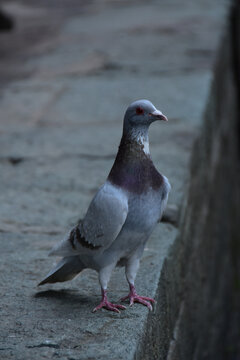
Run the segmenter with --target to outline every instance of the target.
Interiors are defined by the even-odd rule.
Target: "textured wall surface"
[[[185,216],[183,220],[183,230],[173,250],[173,257],[178,255],[179,274],[171,277],[176,286],[173,295],[180,293],[179,312],[167,360],[180,359],[231,359],[236,360],[240,358],[240,245],[239,229],[240,209],[240,135],[239,129],[240,119],[240,89],[239,85],[240,53],[240,33],[239,28],[240,18],[239,5],[233,7],[225,35],[222,40],[214,75],[214,79],[204,117],[204,122],[202,132],[196,142],[192,157],[191,172],[191,182]],[[169,308],[176,306],[169,293]],[[166,272],[172,271],[171,260]]]

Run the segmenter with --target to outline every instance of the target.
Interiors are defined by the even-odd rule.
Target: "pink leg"
[[[103,308],[107,309],[108,310],[120,313],[119,309],[124,310],[126,309],[126,307],[122,305],[114,304],[108,301],[107,298],[107,291],[103,289],[102,290],[102,298],[101,302],[98,306],[93,309],[93,312],[95,312],[100,309]]]
[[[148,307],[148,309],[152,311],[152,307],[151,302],[154,303],[155,303],[155,300],[151,298],[143,296],[141,296],[137,295],[136,290],[134,286],[135,285],[130,284],[130,290],[129,294],[125,297],[122,298],[121,301],[124,301],[128,299],[130,300],[130,305],[131,307],[134,303],[135,302],[140,303]]]

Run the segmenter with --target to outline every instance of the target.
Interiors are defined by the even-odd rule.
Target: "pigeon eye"
[[[144,112],[143,108],[139,107],[136,108],[136,113],[137,115],[141,115],[145,113]]]

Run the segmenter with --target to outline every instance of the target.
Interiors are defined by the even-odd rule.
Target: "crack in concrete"
[[[58,160],[64,160],[70,158],[80,158],[88,160],[94,160],[92,161],[99,160],[106,160],[113,159],[115,158],[115,154],[103,155],[94,154],[78,153],[64,153],[66,154],[51,155],[31,156],[23,156],[19,157],[15,156],[4,157],[0,157],[0,162],[5,163],[3,162],[7,162],[14,166],[26,161],[36,161],[40,160],[41,161],[46,159],[49,160],[53,161]]]
[[[8,226],[0,225],[0,233],[8,233],[27,234],[37,234],[54,235],[58,235],[63,233],[64,232],[60,229],[54,228],[47,228],[28,226],[30,227],[26,226],[26,227],[21,224],[17,224],[14,226]]]
[[[30,348],[39,348],[46,347],[58,349],[60,348],[60,345],[51,343],[40,343],[42,344],[34,345],[28,345],[25,347]]]

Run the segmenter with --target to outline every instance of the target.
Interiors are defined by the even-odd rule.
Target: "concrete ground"
[[[189,173],[188,166],[194,139],[198,135],[211,82],[212,70],[224,22],[225,6],[220,0],[142,1],[40,1],[3,1],[3,8],[15,18],[14,32],[0,34],[1,53],[0,64],[0,168],[0,239],[1,243],[0,266],[1,297],[0,304],[0,359],[132,359],[138,356],[145,333],[147,320],[155,315],[139,304],[117,314],[102,310],[94,315],[91,311],[101,298],[96,272],[87,270],[71,282],[36,288],[37,284],[47,273],[55,259],[47,257],[49,250],[84,214],[91,199],[97,189],[105,180],[113,162],[121,136],[123,114],[130,102],[142,98],[148,98],[169,117],[169,123],[153,124],[150,131],[150,141],[152,156],[157,168],[169,178],[172,188],[169,203],[180,209],[186,197]],[[168,222],[158,225],[146,248],[136,282],[139,293],[156,297],[163,263],[178,233],[178,227]],[[128,291],[123,269],[116,269],[109,286],[109,297],[116,301]]]

